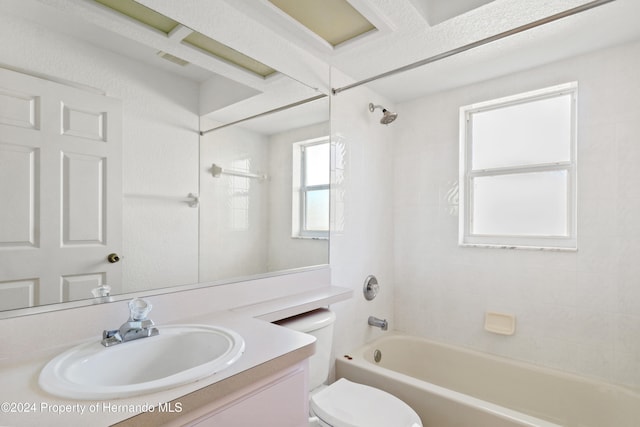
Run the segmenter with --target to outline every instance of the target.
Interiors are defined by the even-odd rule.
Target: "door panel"
[[[38,109],[39,103],[39,97],[26,93],[21,93],[12,91],[5,89],[0,89],[0,123],[12,126],[21,127],[29,129],[37,129],[39,121],[39,113]]]
[[[112,264],[107,261],[108,253],[122,253],[122,168],[121,163],[122,105],[118,100],[0,68],[0,210],[0,300],[11,306],[53,303],[92,297],[91,289],[108,283],[116,293],[121,289],[121,263]]]
[[[91,294],[92,290],[105,284],[105,273],[96,273],[92,274],[77,275],[67,276],[63,276],[60,284],[61,288],[62,299],[68,301],[86,298],[86,294]]]
[[[100,111],[85,111],[66,105],[62,105],[62,134],[66,136],[76,136],[82,138],[102,141],[106,141],[105,117],[107,113]]]
[[[35,298],[37,293],[38,283],[38,279],[25,279],[27,280],[13,281],[8,281],[0,282],[0,310],[7,310],[20,308],[33,305],[37,303]]]
[[[62,152],[62,159],[62,246],[104,244],[105,214],[104,209],[106,205],[105,182],[105,158]]]
[[[0,143],[0,199],[4,202],[0,214],[0,247],[8,248],[15,247],[37,247],[36,234],[36,200],[38,188],[36,164],[38,153],[38,148]]]

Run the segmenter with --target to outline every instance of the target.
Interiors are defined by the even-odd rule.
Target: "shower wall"
[[[633,43],[558,62],[523,72],[437,94],[398,105],[399,118],[394,124],[395,140],[386,142],[394,147],[394,166],[395,328],[412,334],[640,388],[640,341],[637,336],[640,329],[640,264],[637,259],[640,252],[640,167],[640,82],[637,71],[640,67],[640,43]],[[460,106],[563,83],[578,81],[578,252],[573,252],[464,248],[458,246],[458,119]],[[483,329],[484,313],[489,310],[514,314],[518,320],[514,336],[493,335]]]
[[[315,265],[327,264],[327,240],[292,238],[293,143],[329,135],[329,122],[323,122],[277,133],[271,135],[240,126],[225,127],[202,136],[200,159],[201,190],[200,205],[200,281],[211,281]],[[212,163],[227,169],[268,175],[266,179],[251,179],[223,174],[217,178],[212,176]],[[207,121],[207,129],[220,125]]]
[[[331,130],[334,147],[332,183],[330,255],[333,285],[352,288],[354,292],[353,298],[331,307],[337,314],[334,343],[334,354],[340,356],[383,333],[379,329],[368,326],[367,321],[369,315],[388,319],[391,329],[395,327],[393,315],[394,286],[393,247],[393,173],[392,168],[394,128],[399,121],[389,126],[380,125],[380,110],[372,114],[367,107],[370,102],[383,105],[395,112],[393,103],[364,86],[333,96],[331,100]],[[368,274],[375,274],[380,284],[380,294],[372,301],[365,301],[361,290]],[[337,87],[350,82],[334,70],[332,74],[332,86]]]
[[[239,127],[230,126],[205,135],[201,139],[200,162],[200,245],[199,278],[201,282],[220,280],[231,277],[242,277],[267,271],[269,224],[268,208],[269,198],[269,183],[263,180],[223,174],[217,177],[212,176],[212,164],[231,170],[254,173],[268,173],[269,165],[269,150],[268,137],[260,133]]]

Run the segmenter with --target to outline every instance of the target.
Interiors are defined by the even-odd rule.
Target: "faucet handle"
[[[134,321],[139,321],[146,320],[148,314],[152,308],[152,304],[149,302],[141,298],[133,298],[128,304],[130,311],[130,319]]]
[[[105,297],[109,297],[112,288],[109,285],[103,284],[91,290],[93,297],[98,298]]]

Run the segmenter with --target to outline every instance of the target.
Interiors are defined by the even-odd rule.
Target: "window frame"
[[[294,143],[293,191],[292,216],[292,237],[297,238],[329,239],[329,230],[310,230],[307,226],[307,194],[311,191],[317,191],[326,190],[330,192],[330,184],[331,178],[326,184],[310,185],[306,185],[306,148],[318,145],[327,144],[331,153],[331,145],[329,136],[322,136],[324,137],[315,138]],[[327,168],[331,168],[328,163]]]
[[[576,81],[564,84],[466,106],[460,107],[459,176],[459,246],[535,249],[577,251],[577,91],[578,85]],[[562,161],[538,164],[501,167],[472,170],[473,150],[473,114],[566,95],[571,96],[571,130],[570,134],[569,161]],[[554,171],[567,171],[566,198],[567,203],[566,216],[567,235],[562,236],[502,235],[498,234],[488,235],[472,233],[473,225],[473,178]]]

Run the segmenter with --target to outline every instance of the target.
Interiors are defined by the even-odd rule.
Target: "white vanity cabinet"
[[[202,404],[193,402],[194,399],[200,401],[206,398],[197,394],[207,393],[207,388],[175,400],[169,407],[183,407],[180,416],[168,421],[162,416],[167,414],[156,414],[157,418],[148,418],[143,422],[130,425],[162,425],[174,427],[246,427],[250,426],[273,427],[302,427],[308,425],[308,361],[304,360],[294,365],[277,371],[240,388],[224,396]]]
[[[244,427],[249,426],[300,427],[308,424],[307,375],[306,370],[300,367],[284,374],[278,373],[263,381],[248,387],[229,397],[230,402],[222,405],[218,402],[212,402],[209,413],[191,422],[186,423],[185,426],[210,427]]]

